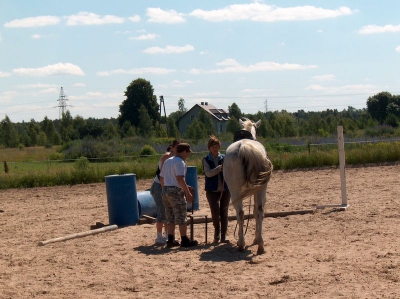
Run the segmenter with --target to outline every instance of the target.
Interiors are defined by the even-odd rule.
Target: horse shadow
[[[252,251],[248,249],[250,246],[245,247],[244,251],[240,252],[236,246],[230,243],[229,243],[218,246],[213,247],[210,251],[200,253],[200,261],[224,262],[234,262],[246,260],[251,261],[253,257]]]

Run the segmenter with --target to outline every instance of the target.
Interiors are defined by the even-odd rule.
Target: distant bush
[[[148,146],[147,144],[143,146],[140,151],[140,154],[139,154],[141,157],[148,156],[156,155],[157,153],[153,147],[149,145]]]

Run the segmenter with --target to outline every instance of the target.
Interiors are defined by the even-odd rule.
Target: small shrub
[[[21,150],[23,150],[25,148],[24,144],[20,143],[18,145],[18,149]]]
[[[76,160],[74,166],[77,171],[84,171],[89,169],[90,167],[89,163],[90,165],[89,159],[83,156]]]
[[[147,144],[143,146],[140,151],[140,156],[142,157],[147,156],[156,155],[157,153],[153,147],[149,145],[147,145]]]
[[[57,153],[53,153],[49,155],[49,159],[52,160],[57,160],[59,161],[64,159],[64,155],[61,153],[59,153],[55,152]]]

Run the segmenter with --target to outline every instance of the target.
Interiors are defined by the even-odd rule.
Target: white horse
[[[266,202],[266,197],[267,185],[269,181],[273,167],[271,162],[264,147],[260,142],[256,141],[256,129],[260,126],[261,120],[255,123],[248,119],[243,120],[239,120],[243,128],[239,135],[244,136],[248,134],[251,139],[242,139],[233,143],[227,148],[223,166],[224,179],[227,184],[231,194],[232,203],[236,211],[239,228],[238,237],[239,235],[238,246],[239,251],[243,251],[245,244],[243,228],[244,222],[243,200],[247,197],[254,195],[254,208],[253,212],[256,223],[255,238],[253,244],[258,244],[257,254],[264,254],[264,244],[262,234],[262,223],[264,215],[264,206]]]

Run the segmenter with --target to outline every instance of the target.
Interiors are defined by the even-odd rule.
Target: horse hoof
[[[238,247],[238,251],[240,252],[244,252],[244,247]]]
[[[265,253],[265,252],[264,248],[258,248],[257,253],[257,255],[260,255]]]

